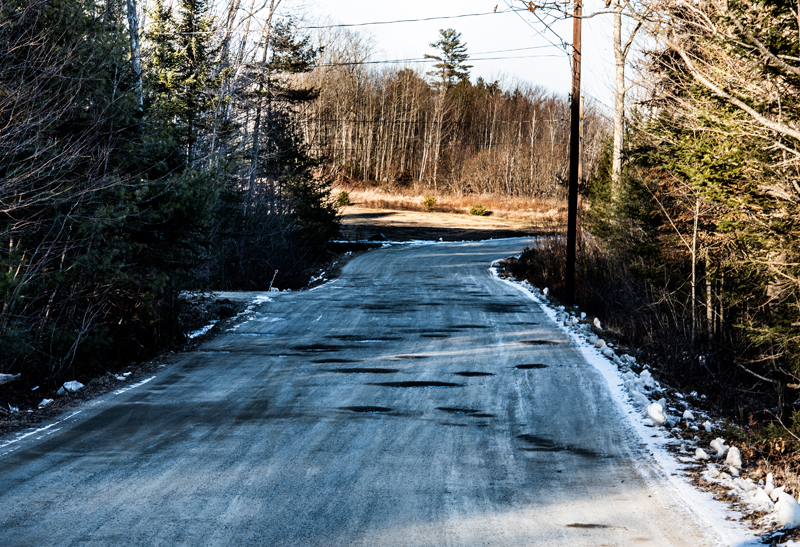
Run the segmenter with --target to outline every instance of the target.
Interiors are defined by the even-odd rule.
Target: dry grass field
[[[519,237],[558,232],[564,229],[566,218],[566,204],[550,200],[513,198],[493,195],[474,195],[464,196],[441,194],[419,194],[412,191],[388,191],[378,188],[338,187],[333,194],[345,191],[349,193],[350,205],[341,208],[343,238],[353,240],[376,240],[442,239],[446,241],[471,240],[506,237]],[[479,204],[487,211],[483,216],[470,214],[470,209]],[[436,200],[431,209],[425,205],[426,197],[432,197]]]

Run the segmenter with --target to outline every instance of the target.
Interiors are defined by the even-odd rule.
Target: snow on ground
[[[549,301],[547,288],[541,290],[532,286],[526,281],[521,282],[500,277],[497,262],[490,269],[493,276],[521,291],[540,306],[550,319],[571,338],[586,360],[603,376],[616,403],[655,461],[661,472],[662,480],[671,485],[678,499],[682,501],[717,533],[724,545],[746,547],[764,544],[754,531],[739,521],[742,515],[733,511],[726,504],[713,500],[713,493],[701,491],[691,484],[686,473],[687,467],[702,463],[703,459],[695,456],[702,451],[712,454],[702,475],[705,480],[729,488],[731,494],[738,495],[741,503],[753,510],[765,510],[769,513],[758,522],[767,530],[797,517],[796,527],[800,527],[800,509],[795,499],[777,489],[773,493],[774,499],[782,499],[781,506],[775,509],[765,490],[770,490],[772,477],[762,486],[738,477],[741,460],[737,449],[724,446],[723,439],[717,439],[708,446],[695,435],[694,440],[685,440],[670,431],[679,422],[687,425],[687,431],[698,430],[701,426],[710,431],[719,428],[698,409],[690,410],[689,398],[679,393],[668,395],[654,379],[646,365],[639,375],[630,367],[636,364],[635,357],[617,354],[611,344],[596,335],[583,312],[579,316],[566,312],[564,306],[556,306]],[[670,445],[681,448],[676,455],[666,448]],[[596,317],[592,324],[600,330],[600,322]],[[690,398],[705,399],[694,391]],[[797,541],[791,541],[782,545],[800,545]]]
[[[188,339],[193,339],[197,337],[201,336],[207,333],[219,320],[211,320],[208,324],[201,328],[186,335]]]

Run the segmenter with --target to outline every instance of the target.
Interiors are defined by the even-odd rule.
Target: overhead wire
[[[358,23],[323,25],[318,25],[299,27],[297,29],[309,30],[314,29],[340,28],[379,25],[393,24],[415,22],[421,22],[437,20],[462,18],[501,14],[518,11],[511,7],[510,9],[493,12],[466,14],[410,19],[405,19],[385,21],[379,21]]]

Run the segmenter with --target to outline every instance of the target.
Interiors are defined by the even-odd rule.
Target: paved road
[[[490,261],[518,252],[524,244],[517,240],[374,250],[349,262],[340,279],[313,291],[281,294],[235,331],[216,338],[146,384],[124,394],[106,398],[41,439],[30,437],[0,459],[0,545],[51,545],[465,546],[706,545],[714,544],[657,478],[613,403],[602,380],[536,306],[511,287],[490,277]]]

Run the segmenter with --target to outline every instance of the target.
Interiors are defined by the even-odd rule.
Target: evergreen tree
[[[434,79],[433,83],[436,88],[442,90],[449,89],[460,81],[469,79],[469,70],[473,66],[466,64],[468,57],[466,44],[461,41],[461,34],[453,29],[440,29],[440,38],[435,42],[430,43],[429,46],[440,51],[440,55],[425,54],[425,58],[437,61],[434,65],[435,70],[426,73]]]

